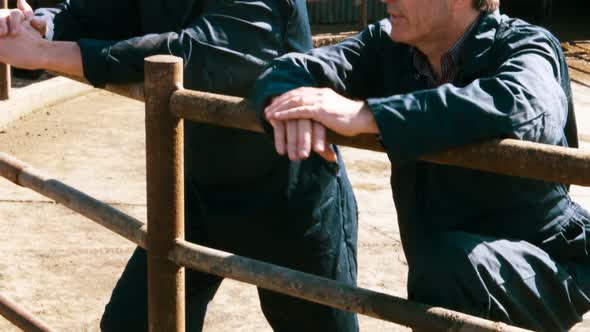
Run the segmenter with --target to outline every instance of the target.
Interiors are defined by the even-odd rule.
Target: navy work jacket
[[[184,58],[184,84],[186,88],[245,97],[270,60],[287,52],[310,50],[312,44],[305,0],[97,0],[91,1],[71,0],[61,3],[58,7],[38,10],[36,15],[48,15],[51,22],[47,38],[76,41],[81,48],[85,77],[96,86],[112,83],[139,81],[143,79],[144,57],[157,54],[171,54]],[[281,216],[290,212],[284,206],[293,206],[293,220],[298,218],[301,223],[307,223],[314,214],[317,205],[340,204],[335,185],[336,167],[318,159],[300,163],[292,163],[276,154],[271,140],[264,135],[185,122],[185,179],[192,204],[199,204],[202,214],[216,214],[218,218],[230,220],[255,215],[252,219],[264,219],[263,213],[277,220],[277,214],[262,211],[276,210]],[[352,191],[347,185],[344,190]]]
[[[430,90],[425,78],[418,73],[413,64],[413,51],[410,46],[393,42],[389,36],[391,26],[388,20],[383,20],[354,37],[337,45],[313,50],[305,54],[290,54],[275,60],[259,80],[253,97],[261,112],[269,97],[303,86],[329,87],[346,96],[366,101],[377,122],[385,149],[394,167],[391,180],[403,244],[409,262],[429,234],[448,231],[465,231],[486,235],[525,240],[542,247],[557,258],[586,257],[586,243],[584,227],[571,221],[580,207],[571,201],[566,185],[500,175],[481,171],[416,161],[418,156],[472,143],[498,138],[512,138],[568,147],[565,130],[573,105],[567,66],[558,41],[547,30],[495,13],[485,14],[466,42],[458,84],[446,84]]]

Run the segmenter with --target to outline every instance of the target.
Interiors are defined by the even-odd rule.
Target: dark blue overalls
[[[186,238],[190,241],[352,284],[356,284],[356,256],[357,218],[356,203],[341,160],[337,163],[328,163],[317,157],[303,162],[291,162],[275,153],[271,139],[262,135],[186,122],[185,129]],[[267,63],[276,56],[292,51],[306,51],[312,47],[305,0],[229,0],[217,1],[189,0],[71,0],[61,4],[58,8],[37,11],[53,17],[49,35],[55,39],[78,41],[82,52],[85,77],[96,86],[112,83],[138,81],[143,78],[143,58],[156,54],[172,54],[185,59],[184,86],[188,88],[245,97]],[[278,331],[358,331],[356,315],[259,289],[262,310],[272,327]],[[147,331],[146,257],[145,250],[137,249],[131,258],[113,293],[101,323],[102,331]],[[187,271],[187,331],[200,331],[208,304],[223,279],[208,274]]]
[[[408,293],[410,299],[540,331],[564,331],[580,320],[582,314],[590,309],[590,263],[589,250],[590,219],[588,212],[572,201],[565,185],[545,182],[417,161],[418,156],[450,148],[497,138],[511,138],[564,146],[574,142],[574,135],[567,135],[566,128],[572,128],[572,97],[567,67],[558,41],[546,30],[496,13],[484,14],[465,41],[459,74],[454,82],[431,88],[415,66],[413,47],[390,40],[391,24],[384,20],[340,44],[310,51],[306,54],[290,54],[275,60],[257,83],[253,98],[260,112],[268,98],[302,86],[330,87],[347,97],[366,101],[376,120],[384,147],[394,167],[391,179],[401,238],[409,266]]]

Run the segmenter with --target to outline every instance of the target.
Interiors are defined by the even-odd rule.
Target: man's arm
[[[490,77],[481,78],[462,88],[449,84],[433,89],[382,98],[368,98],[367,104],[381,135],[382,140],[390,159],[399,162],[414,160],[417,156],[493,138],[516,138],[552,144],[564,144],[564,128],[567,115],[567,98],[560,84],[562,75],[560,67],[558,43],[538,29],[528,28],[508,35],[496,43],[500,64]],[[310,119],[318,122],[344,135],[374,131],[366,120],[366,113],[358,109],[340,110],[322,106],[322,102],[314,102],[307,93],[293,97],[295,104],[283,106],[271,105],[272,110],[265,115],[271,120],[278,121],[298,119]],[[311,85],[316,75],[304,70],[292,73],[285,79],[279,78],[279,82],[288,82],[289,77],[303,76]],[[272,91],[274,82],[270,81],[267,88]]]
[[[247,0],[245,1],[211,1],[204,14],[194,19],[186,28],[176,31],[157,34],[150,34],[118,41],[89,38],[81,38],[78,42],[81,52],[85,77],[96,86],[101,86],[108,82],[114,83],[143,80],[143,62],[145,57],[157,54],[169,54],[181,57],[185,60],[185,86],[208,91],[242,95],[247,91],[266,63],[284,51],[285,26],[288,19],[284,1],[261,1]]]
[[[328,104],[334,108],[342,110],[346,105],[352,113],[361,109],[358,102],[347,99],[332,91],[312,88],[318,86],[330,87],[342,94],[351,95],[362,95],[368,88],[367,82],[373,74],[369,71],[374,67],[373,54],[376,41],[381,38],[388,38],[388,22],[383,25],[372,25],[365,31],[336,45],[312,50],[305,54],[292,53],[273,61],[262,76],[257,80],[254,90],[250,97],[258,113],[267,132],[274,136],[275,148],[280,155],[286,154],[293,160],[308,158],[311,149],[327,160],[334,161],[336,156],[326,143],[324,125],[330,127],[326,123],[320,124],[318,120],[296,119],[285,121],[275,121],[265,116],[280,108],[301,106],[301,103],[325,100],[324,106]]]
[[[0,61],[11,64],[16,67],[27,69],[47,69],[75,76],[82,76],[82,61],[80,50],[78,46],[75,42],[54,42],[43,39],[38,31],[27,22],[20,27],[20,32],[14,36],[10,36],[0,39]]]
[[[387,35],[389,26],[385,26],[385,31],[381,25],[371,25],[368,29],[336,45],[318,48],[305,53],[291,53],[274,60],[257,80],[250,98],[265,125],[270,129],[263,115],[265,109],[275,97],[283,95],[290,91],[305,87],[326,87],[346,96],[360,96],[367,93],[368,83],[373,74],[375,45],[380,38],[389,38]]]
[[[388,39],[389,22],[383,21],[381,25],[372,25],[363,32],[336,45],[324,47],[312,50],[304,54],[291,53],[274,60],[256,82],[251,98],[257,110],[261,115],[273,97],[282,95],[289,91],[304,87],[326,87],[346,96],[357,96],[368,95],[369,82],[375,75],[376,65],[373,57],[376,51],[375,47],[379,39]]]
[[[83,36],[90,38],[100,38],[104,39],[121,38],[132,36],[139,31],[139,22],[135,0],[118,1],[114,0],[92,1],[65,0],[54,8],[42,8],[37,10],[34,15],[26,0],[18,0],[18,8],[10,11],[12,15],[7,18],[0,18],[0,25],[5,33],[10,33],[9,37],[0,42],[0,58],[17,67],[32,69],[46,69],[60,72],[76,76],[83,76],[82,53],[77,41]],[[36,29],[40,36],[32,31]],[[42,35],[46,40],[40,39]]]
[[[35,11],[36,17],[45,20],[47,26],[45,38],[58,41],[77,41],[81,38],[88,38],[106,40],[117,40],[126,39],[138,35],[141,25],[139,18],[137,0],[102,0],[98,1],[66,0],[51,8],[40,8]]]
[[[282,53],[286,47],[286,26],[292,12],[283,1],[228,1],[212,2],[202,15],[196,18],[184,29],[174,32],[147,35],[121,40],[106,40],[90,38],[81,38],[76,41],[78,48],[67,42],[51,44],[40,42],[35,48],[43,51],[36,58],[37,64],[32,63],[19,65],[29,68],[43,64],[42,69],[63,71],[64,63],[59,56],[65,59],[81,58],[84,77],[97,86],[102,86],[107,83],[116,83],[143,80],[143,62],[145,57],[157,54],[170,54],[185,58],[185,86],[197,89],[231,94],[244,95],[267,62]],[[69,17],[75,14],[73,7],[78,1],[72,1],[63,21],[74,22]],[[0,52],[0,59],[16,65],[19,59],[8,57]],[[101,25],[90,24],[88,30],[100,30]],[[59,35],[64,39],[75,39],[78,35]],[[60,29],[57,23],[59,12],[56,16],[55,32]],[[71,26],[64,23],[64,29]],[[309,40],[309,35],[301,38]],[[78,24],[70,23],[73,27]],[[25,46],[20,47],[24,52]]]
[[[83,69],[81,52],[77,43],[73,42],[66,42],[59,41],[55,42],[47,42],[41,47],[43,48],[41,52],[45,55],[45,59],[41,61],[43,64],[42,68],[71,76],[79,77],[83,77]]]
[[[559,46],[546,33],[534,28],[529,28],[508,35],[496,42],[497,54],[500,58],[500,65],[490,77],[480,78],[462,88],[449,84],[444,85],[438,88],[384,98],[368,99],[367,103],[373,114],[378,125],[385,148],[391,160],[401,162],[414,159],[418,156],[485,140],[499,138],[513,138],[541,142],[549,144],[561,144],[564,137],[563,129],[567,118],[567,100],[560,83]]]

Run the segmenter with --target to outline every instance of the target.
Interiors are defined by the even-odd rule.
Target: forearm
[[[380,130],[377,124],[375,117],[371,111],[371,110],[366,102],[364,102],[358,116],[360,124],[359,134],[380,134]]]
[[[41,42],[41,51],[42,59],[40,65],[40,69],[43,69],[78,77],[83,77],[83,68],[81,52],[78,44],[74,42],[52,41],[47,41],[45,40]]]

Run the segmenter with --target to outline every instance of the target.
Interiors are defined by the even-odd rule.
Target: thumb
[[[338,160],[337,154],[335,152],[332,147],[328,144],[326,144],[326,148],[324,151],[320,152],[315,151],[322,157],[322,158],[329,162],[336,163]]]
[[[47,31],[47,21],[44,19],[40,17],[33,17],[31,21],[30,22],[31,26],[37,31],[44,37],[46,35]]]
[[[18,0],[17,3],[17,8],[23,12],[25,16],[26,20],[27,20],[31,19],[34,15],[32,7],[25,1],[27,0]]]

